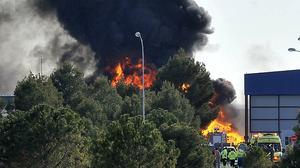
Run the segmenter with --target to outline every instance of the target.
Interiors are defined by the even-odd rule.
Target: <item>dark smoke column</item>
[[[210,102],[211,107],[214,107],[218,105],[222,105],[221,106],[230,104],[236,97],[236,93],[234,88],[231,82],[227,80],[222,78],[217,78],[219,79],[213,80],[213,84],[214,92],[215,92]]]
[[[207,43],[207,34],[211,33],[210,24],[211,18],[204,9],[200,7],[192,0],[36,0],[35,4],[38,8],[40,13],[43,15],[53,12],[57,15],[58,19],[64,28],[74,37],[83,44],[88,44],[96,53],[96,58],[99,62],[98,68],[100,69],[113,64],[126,56],[134,58],[140,57],[138,48],[139,44],[134,35],[135,32],[139,31],[143,34],[145,46],[147,46],[145,55],[148,63],[154,63],[157,67],[163,64],[181,48],[185,49],[187,52],[191,53],[195,50],[200,49]]]

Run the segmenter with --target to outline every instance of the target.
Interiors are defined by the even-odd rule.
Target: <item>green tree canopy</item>
[[[158,167],[156,168],[170,167],[174,167],[176,163],[176,159],[179,155],[179,151],[175,147],[174,141],[167,141],[167,143],[162,139],[160,131],[155,127],[155,125],[147,121],[143,122],[141,117],[129,117],[129,115],[122,115],[120,120],[114,121],[108,126],[107,132],[101,134],[97,140],[93,143],[94,147],[93,149],[94,155],[93,167],[101,167],[105,168],[118,167],[123,167],[138,168],[142,167],[147,168]]]
[[[68,63],[65,63],[51,74],[51,78],[56,88],[63,94],[64,100],[64,104],[69,106],[72,110],[78,113],[83,117],[90,120],[94,125],[99,126],[104,126],[106,121],[107,121],[107,117],[103,110],[102,105],[98,102],[93,99],[94,90],[92,90],[93,86],[88,87],[85,81],[83,72],[74,66]]]
[[[102,76],[95,81],[95,82],[91,90],[90,91],[91,98],[92,98],[98,103],[102,106],[103,111],[106,115],[109,120],[114,120],[119,118],[121,113],[123,101],[121,96],[118,94],[116,89],[111,86],[107,78]]]
[[[88,151],[89,147],[89,140],[83,136],[84,132],[84,124],[80,118],[79,115],[68,109],[64,108],[55,109],[46,105],[40,105],[33,108],[28,112],[17,112],[9,114],[8,116],[0,120],[0,162],[2,162],[10,168],[18,168],[22,167],[27,168],[38,168],[43,167],[47,168],[58,167],[87,167],[89,164],[89,155]]]
[[[245,159],[244,167],[247,168],[271,168],[273,165],[272,161],[271,161],[269,156],[264,152],[262,148],[255,146],[252,147],[248,150],[250,151],[247,151]]]
[[[178,121],[188,123],[186,124],[191,124],[193,121],[195,110],[191,104],[190,104],[188,99],[186,99],[184,95],[174,87],[174,85],[167,81],[163,83],[161,90],[156,93],[152,91],[147,90],[146,93],[145,109],[147,114],[152,113],[153,110],[166,110],[167,112],[172,114]],[[130,116],[134,116],[141,115],[142,113],[142,99],[141,95],[133,94],[131,97],[127,96],[124,99],[123,105],[122,108],[122,114],[129,114]]]
[[[296,136],[297,134],[298,139],[294,146],[291,147],[292,149],[293,150],[289,151],[288,152],[289,148],[286,148],[286,150],[287,156],[283,158],[281,165],[282,168],[296,168],[300,167],[300,112],[298,115],[298,123],[296,127],[294,129]]]
[[[287,153],[289,154],[285,157],[283,159],[280,164],[280,167],[283,168],[296,168],[300,167],[300,147],[299,143],[291,150],[294,150],[290,152],[292,153]]]
[[[86,84],[84,78],[84,74],[78,69],[72,65],[68,63],[66,63],[64,64],[51,74],[51,77],[50,77],[54,85],[58,90],[60,92],[63,94],[64,102],[64,104],[69,104],[72,102],[70,102],[72,98],[75,93],[83,91],[83,89],[86,89]]]
[[[151,121],[151,122],[155,123],[156,127],[158,128],[162,125],[164,124],[171,125],[178,122],[178,118],[173,114],[167,111],[168,110],[158,109],[153,109],[147,116],[147,120]]]
[[[158,109],[160,108],[168,111],[176,116],[180,122],[184,122],[188,124],[192,122],[195,112],[195,110],[191,104],[190,104],[189,100],[185,98],[185,96],[180,93],[174,86],[174,85],[169,82],[164,82],[162,86],[161,91],[160,90],[157,94],[156,100],[155,98],[152,105],[152,109]]]
[[[0,110],[4,109],[6,105],[5,101],[0,97]]]
[[[197,62],[191,57],[183,50],[179,50],[178,54],[171,58],[166,65],[159,69],[157,77],[157,81],[155,83],[155,87],[158,91],[163,84],[164,81],[168,81],[174,84],[175,88],[182,92],[195,108],[196,110],[195,116],[193,120],[195,127],[201,123],[203,125],[208,123],[216,117],[214,113],[210,115],[212,109],[206,108],[207,104],[209,100],[210,100],[212,96],[214,91],[212,81],[210,78],[210,75],[206,68],[204,64]],[[182,87],[183,84],[188,84],[187,90],[183,90]]]
[[[297,117],[298,121],[298,126],[297,124],[294,128],[294,130],[297,136],[300,137],[300,111]],[[300,143],[300,139],[298,137],[298,141],[296,141]]]
[[[41,104],[46,104],[51,106],[58,107],[62,105],[63,100],[62,96],[53,85],[52,81],[48,78],[44,76],[36,75],[35,75],[31,73],[30,74],[17,84],[14,94],[15,96],[15,106],[17,110],[27,111],[31,109],[33,106]]]
[[[2,113],[5,109],[6,108],[6,104],[4,100],[0,97],[0,118],[2,118]]]
[[[123,82],[122,81],[118,83],[116,88],[119,95],[123,98],[125,98],[127,96],[131,97],[131,96],[135,94],[139,94],[140,90],[139,88],[132,85],[127,85]]]
[[[157,79],[155,83],[155,88],[160,88],[164,81],[168,81],[174,84],[174,86],[185,94],[186,96],[195,107],[201,107],[205,103],[209,101],[213,94],[213,87],[209,72],[206,69],[205,65],[195,61],[192,57],[188,56],[188,54],[183,50],[179,50],[177,54],[167,62],[167,64],[160,68],[157,75]],[[182,90],[181,88],[183,84],[188,84],[190,85],[187,91]]]
[[[69,104],[72,110],[78,113],[83,117],[90,120],[93,124],[94,125],[100,127],[105,126],[107,121],[107,116],[103,110],[103,109],[100,103],[99,103],[92,98],[87,96],[83,93],[82,92],[78,92],[73,95]]]
[[[214,159],[209,148],[207,143],[200,135],[198,131],[191,127],[181,124],[174,124],[170,126],[166,125],[162,125],[160,129],[164,139],[165,141],[171,140],[175,141],[176,145],[176,147],[180,149],[180,155],[177,161],[176,167],[179,168],[192,168],[196,167],[201,168],[213,168],[213,163]]]
[[[130,96],[125,96],[124,100],[123,98],[122,110],[122,114],[128,114],[131,116],[143,115],[142,114],[142,95],[141,93],[139,94],[133,94]],[[146,96],[145,103],[145,109],[147,115],[154,107],[152,107],[153,103],[157,101],[157,96],[155,92],[148,90],[146,90],[145,93],[145,98]]]
[[[126,96],[124,99],[124,101],[122,107],[122,114],[130,114],[128,115],[133,116],[142,115],[142,97],[140,95],[134,94],[133,95],[129,97],[130,96]]]
[[[212,108],[209,105],[209,103],[204,103],[200,108],[196,109],[195,116],[193,122],[195,128],[198,128],[200,124],[201,129],[202,128],[208,125],[213,119],[217,118],[218,114],[220,110],[220,108],[219,106]]]

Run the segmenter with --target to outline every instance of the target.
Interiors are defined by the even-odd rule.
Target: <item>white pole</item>
[[[144,73],[144,68],[145,70],[144,65],[145,67],[144,63],[145,65],[144,54],[144,46],[142,36],[140,32],[136,32],[135,35],[136,37],[140,38],[141,45],[142,55],[142,111],[143,121],[145,121],[145,88]]]

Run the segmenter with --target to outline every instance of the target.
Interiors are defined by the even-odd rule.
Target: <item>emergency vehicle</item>
[[[274,150],[274,154],[273,158],[270,159],[274,162],[276,162],[275,163],[280,161],[282,157],[283,154],[282,149],[282,145],[280,137],[276,134],[255,134],[257,135],[253,135],[250,142],[251,144],[256,145],[263,148],[264,150],[270,154],[270,150]]]

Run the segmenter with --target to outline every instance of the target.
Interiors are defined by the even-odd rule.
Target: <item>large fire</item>
[[[127,85],[132,85],[141,89],[143,88],[142,81],[142,63],[140,59],[137,64],[133,64],[130,58],[129,57],[125,57],[125,59],[119,62],[116,66],[107,68],[109,72],[112,76],[112,78],[111,83],[113,87],[116,87],[120,82],[124,82]],[[157,74],[157,70],[151,66],[145,65],[145,72],[144,77],[145,81],[145,88],[150,88],[155,80]]]
[[[210,123],[206,129],[204,129],[201,131],[203,135],[207,137],[209,133],[218,132],[225,132],[227,136],[227,143],[233,144],[236,145],[244,141],[244,139],[243,137],[226,118],[225,113],[223,108],[221,108],[217,118]]]

